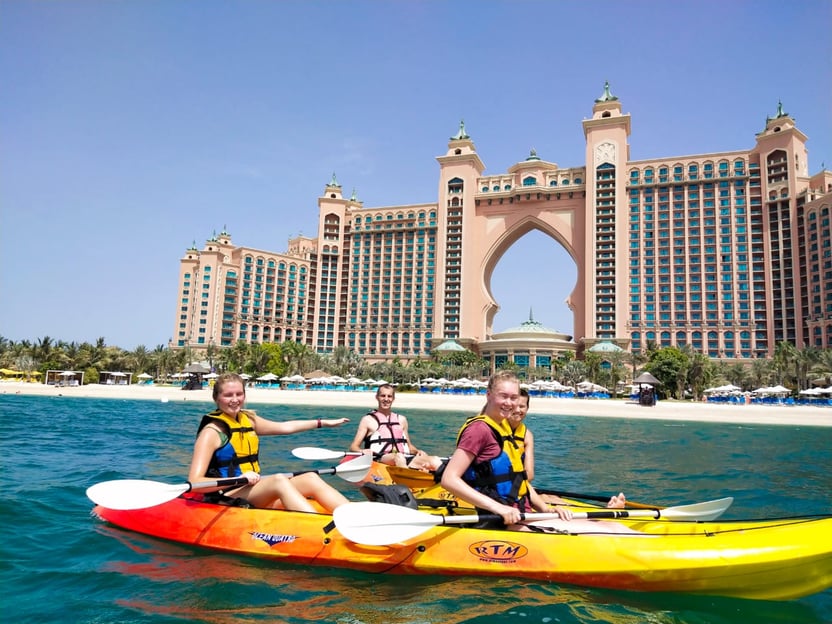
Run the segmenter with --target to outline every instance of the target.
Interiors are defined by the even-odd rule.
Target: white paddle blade
[[[428,514],[406,507],[368,501],[351,503],[337,507],[332,514],[335,525],[344,537],[354,543],[372,546],[384,546],[404,541],[421,534],[431,527],[443,524],[443,517]]]
[[[661,510],[661,517],[670,520],[711,521],[715,520],[725,512],[730,507],[733,502],[733,496],[689,505],[669,507]]]
[[[357,483],[363,481],[369,472],[372,464],[372,457],[368,454],[363,454],[355,459],[337,465],[334,470],[339,477],[351,483]]]
[[[89,487],[86,491],[87,497],[96,504],[109,509],[118,510],[132,510],[152,507],[174,499],[189,489],[189,484],[172,485],[156,481],[144,480],[125,479],[102,482]]]
[[[732,496],[720,499],[687,505],[651,510],[635,510],[611,509],[587,512],[576,512],[572,514],[575,519],[621,519],[646,518],[661,519],[673,521],[712,521],[719,517],[733,502]],[[532,519],[542,514],[527,514],[526,518]]]
[[[348,455],[348,453],[313,447],[299,447],[292,450],[292,455],[298,458],[306,460],[330,460],[339,459]]]

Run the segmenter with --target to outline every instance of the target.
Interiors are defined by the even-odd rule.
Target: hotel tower
[[[291,239],[284,253],[234,245],[227,231],[214,236],[200,249],[193,245],[180,261],[179,292],[172,347],[230,346],[238,342],[302,342],[322,354],[343,345],[370,361],[426,357],[441,343],[461,345],[489,358],[493,364],[508,360],[544,367],[561,349],[581,351],[603,341],[638,352],[650,342],[663,346],[687,345],[712,357],[742,360],[770,356],[778,342],[826,348],[832,346],[832,172],[822,170],[810,176],[805,136],[781,105],[764,121],[751,149],[633,161],[629,157],[631,118],[607,84],[582,124],[586,143],[584,163],[566,168],[541,159],[535,152],[503,173],[484,175],[485,166],[462,122],[439,161],[437,202],[366,208],[354,195],[346,198],[334,174],[318,201],[318,235]],[[499,305],[490,292],[491,275],[500,258],[519,238],[533,230],[543,231],[566,249],[577,267],[577,280],[567,302],[574,315],[574,336],[556,335],[529,320],[526,340],[500,341],[491,326]],[[547,272],[557,267],[539,267],[544,289]]]

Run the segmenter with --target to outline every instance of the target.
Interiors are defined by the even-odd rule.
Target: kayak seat
[[[208,503],[248,509],[252,509],[256,507],[245,499],[240,497],[234,497],[228,496],[220,492],[214,492],[201,495],[203,500]]]
[[[407,507],[414,509],[418,509],[418,503],[410,489],[403,485],[397,484],[383,485],[369,482],[361,486],[360,490],[369,501],[374,502],[379,502]]]

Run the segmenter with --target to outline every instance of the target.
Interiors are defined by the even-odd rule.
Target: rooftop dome
[[[621,352],[625,350],[610,341],[603,341],[596,344],[587,350],[591,352],[602,353],[606,353]]]
[[[461,352],[466,351],[465,347],[464,347],[452,339],[448,339],[433,349],[434,351],[445,352],[451,352],[456,351]]]
[[[531,318],[524,322],[519,326],[508,329],[500,333],[529,333],[548,334],[559,333],[554,330],[545,326]]]
[[[510,328],[494,334],[492,339],[515,338],[523,338],[527,339],[542,338],[553,338],[559,340],[571,341],[571,336],[545,326],[538,321],[534,320],[532,311],[530,311],[529,319],[518,326]]]

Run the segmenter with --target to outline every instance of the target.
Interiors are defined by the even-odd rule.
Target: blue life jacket
[[[525,509],[529,491],[527,478],[523,464],[523,450],[516,442],[508,420],[498,424],[487,415],[480,415],[467,420],[460,430],[457,441],[466,427],[474,422],[481,421],[488,425],[502,449],[500,454],[492,459],[483,461],[474,461],[461,478],[474,489],[504,504]]]

